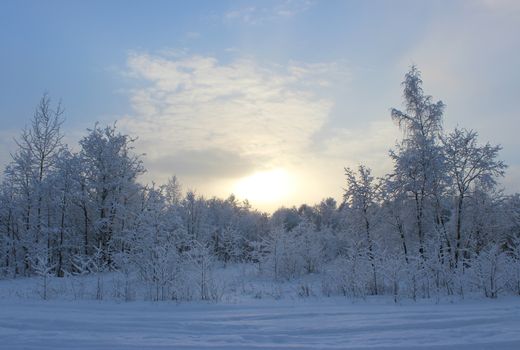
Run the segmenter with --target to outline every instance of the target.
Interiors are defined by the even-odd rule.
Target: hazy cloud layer
[[[176,154],[177,164],[172,164],[171,171],[178,165],[188,164],[178,158],[184,155],[193,163],[193,155],[201,156],[201,163],[208,163],[207,155],[216,155],[215,159],[221,159],[221,167],[229,166],[224,159],[230,159],[230,169],[217,172],[239,175],[247,168],[267,168],[279,165],[299,156],[310,144],[312,135],[325,123],[333,102],[312,91],[327,85],[327,75],[337,75],[337,68],[335,64],[304,65],[292,64],[287,68],[261,66],[250,59],[243,58],[227,63],[221,63],[212,57],[196,56],[173,58],[136,53],[129,58],[128,65],[131,76],[142,80],[142,88],[132,91],[131,102],[136,113],[121,120],[121,126],[137,135],[151,165],[158,164],[160,159]],[[241,160],[238,168],[236,160]]]
[[[208,179],[208,177],[221,178],[243,176],[247,175],[250,171],[258,165],[253,163],[249,159],[245,159],[234,153],[216,149],[208,149],[204,150],[183,150],[149,160],[145,157],[146,166],[153,169],[158,172],[166,174],[171,174],[173,169],[177,175],[183,178],[187,178],[191,177]]]
[[[499,156],[510,166],[502,183],[506,186],[507,192],[518,191],[520,184],[518,180],[518,169],[520,165],[520,154],[514,150],[518,148],[518,110],[517,105],[520,76],[520,70],[514,68],[520,59],[520,42],[517,37],[520,20],[520,2],[511,0],[482,0],[473,2],[462,3],[458,12],[450,13],[438,21],[434,21],[420,42],[403,55],[401,66],[403,70],[410,64],[410,57],[421,69],[427,92],[446,103],[445,126],[448,131],[457,125],[478,131],[480,143],[501,144],[504,148]]]
[[[384,121],[378,121],[372,122],[362,128],[356,129],[337,129],[330,138],[324,141],[325,147],[324,154],[329,158],[341,161],[344,166],[356,166],[359,164],[364,164],[372,168],[378,175],[386,172],[391,168],[392,164],[388,154],[389,149],[393,147],[401,135],[398,127],[389,118]]]
[[[327,92],[338,84],[349,84],[350,77],[345,64],[331,63],[302,64],[293,62],[284,67],[277,65],[261,65],[250,58],[240,58],[224,63],[212,57],[204,56],[133,54],[128,61],[128,73],[138,80],[141,87],[131,92],[131,100],[135,113],[122,119],[120,124],[125,130],[139,136],[138,148],[147,154],[145,164],[149,170],[149,178],[161,182],[170,175],[176,174],[191,187],[195,187],[203,193],[225,195],[232,191],[233,181],[258,171],[283,168],[290,172],[295,195],[278,204],[288,205],[340,194],[344,166],[355,166],[360,163],[367,164],[380,174],[390,167],[387,152],[398,137],[398,130],[390,120],[371,122],[359,128],[333,127],[327,124],[334,102]]]

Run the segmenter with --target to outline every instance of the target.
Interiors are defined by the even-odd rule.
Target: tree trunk
[[[457,207],[457,211],[456,232],[456,239],[455,260],[455,266],[458,266],[459,259],[460,255],[461,243],[461,234],[462,218],[462,214],[463,204],[464,194],[460,193],[458,200]]]

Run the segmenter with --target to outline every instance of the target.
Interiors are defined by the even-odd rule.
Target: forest
[[[461,128],[446,131],[443,126],[444,103],[425,93],[420,71],[413,65],[403,78],[403,108],[392,108],[388,116],[402,132],[402,137],[388,153],[393,165],[388,174],[377,178],[366,165],[343,169],[345,176],[341,203],[329,197],[316,204],[303,204],[298,207],[281,207],[270,215],[254,209],[247,200],[231,195],[227,198],[207,198],[193,191],[185,191],[174,174],[166,184],[141,184],[138,179],[145,171],[143,157],[134,147],[136,139],[121,132],[115,124],[106,126],[95,124],[79,142],[78,151],[72,151],[63,141],[64,109],[45,94],[38,104],[33,118],[16,139],[16,149],[1,178],[0,191],[0,279],[12,279],[39,276],[43,282],[42,298],[48,299],[47,280],[89,276],[96,280],[93,298],[106,299],[105,277],[118,274],[117,295],[124,300],[219,300],[230,283],[216,275],[216,270],[247,265],[260,277],[272,283],[299,281],[308,276],[318,283],[320,289],[298,282],[299,295],[341,296],[363,298],[372,295],[387,295],[397,300],[473,295],[496,298],[502,295],[520,295],[520,194],[505,194],[500,184],[507,167],[500,159],[501,146],[482,142],[474,130]],[[138,287],[145,291],[139,297],[136,293]]]

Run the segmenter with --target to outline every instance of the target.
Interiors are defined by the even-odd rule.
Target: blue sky
[[[27,1],[4,1],[0,5],[0,121],[0,166],[5,165],[14,146],[12,139],[31,118],[35,106],[44,91],[64,103],[67,121],[64,127],[70,144],[74,144],[95,122],[110,123],[117,120],[121,129],[139,137],[138,150],[147,153],[145,163],[149,171],[142,181],[162,181],[176,173],[186,188],[195,188],[201,194],[222,196],[241,189],[235,185],[257,173],[286,174],[267,178],[287,182],[285,195],[270,201],[253,203],[265,209],[282,204],[290,205],[305,201],[313,202],[327,196],[340,197],[344,167],[366,162],[380,176],[391,167],[386,153],[401,135],[389,117],[389,107],[401,107],[400,81],[411,63],[416,63],[422,71],[426,92],[447,103],[445,123],[447,131],[457,125],[478,130],[481,141],[503,144],[502,158],[510,165],[504,185],[509,192],[520,191],[520,143],[517,136],[520,118],[516,104],[520,96],[520,3],[512,0],[438,1]]]

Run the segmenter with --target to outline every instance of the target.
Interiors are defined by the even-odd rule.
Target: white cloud
[[[135,113],[120,120],[119,125],[132,134],[139,136],[138,151],[146,153],[145,164],[149,171],[148,180],[153,179],[162,183],[169,175],[178,174],[187,187],[196,188],[201,194],[224,196],[231,192],[238,179],[258,171],[283,168],[291,175],[294,192],[291,198],[283,198],[272,207],[262,206],[268,210],[275,206],[319,201],[322,197],[333,196],[340,199],[344,179],[343,168],[364,164],[372,168],[377,176],[392,169],[388,151],[400,137],[400,131],[389,119],[367,122],[362,126],[334,128],[329,122],[330,113],[335,103],[330,92],[340,83],[345,84],[350,78],[344,63],[320,63],[310,64],[291,62],[286,66],[259,64],[251,58],[239,58],[225,63],[209,56],[174,56],[134,54],[128,58],[128,73],[141,81],[141,86],[131,92],[131,102]]]
[[[287,0],[285,1],[279,2],[272,6],[249,6],[231,10],[224,14],[224,19],[227,21],[238,21],[247,24],[254,25],[281,19],[291,18],[308,10],[312,6],[312,2],[302,0],[298,1],[292,0]]]
[[[135,113],[122,119],[119,125],[132,134],[139,136],[137,148],[146,153],[145,164],[149,170],[149,178],[161,182],[170,175],[177,174],[188,187],[196,188],[202,194],[225,196],[231,192],[237,179],[259,171],[282,168],[291,174],[294,195],[290,198],[283,198],[273,206],[319,201],[322,197],[331,196],[340,197],[343,180],[343,167],[354,167],[361,163],[371,166],[378,176],[391,168],[388,151],[399,137],[399,129],[389,120],[371,122],[357,129],[333,128],[328,122],[334,101],[329,93],[339,83],[346,84],[350,78],[344,63],[320,63],[310,64],[291,62],[286,66],[259,64],[251,58],[239,58],[225,64],[212,57],[195,55],[179,57],[133,53],[128,60],[128,73],[142,81],[141,87],[132,91],[131,102]],[[263,209],[274,209],[264,205]]]
[[[200,56],[171,57],[157,56],[146,54],[133,54],[128,61],[129,74],[144,81],[142,87],[131,92],[131,101],[135,114],[122,119],[119,125],[140,138],[139,145],[147,155],[150,164],[156,163],[167,156],[174,160],[170,155],[179,153],[192,154],[231,154],[245,166],[261,169],[287,163],[300,156],[310,145],[313,134],[319,130],[327,120],[333,101],[320,96],[314,91],[321,89],[338,73],[337,64],[317,64],[309,65],[293,63],[284,69],[276,66],[261,66],[251,59],[243,58],[227,63],[222,63],[212,57]],[[171,164],[171,172],[182,171]],[[242,173],[243,168],[236,166]]]

